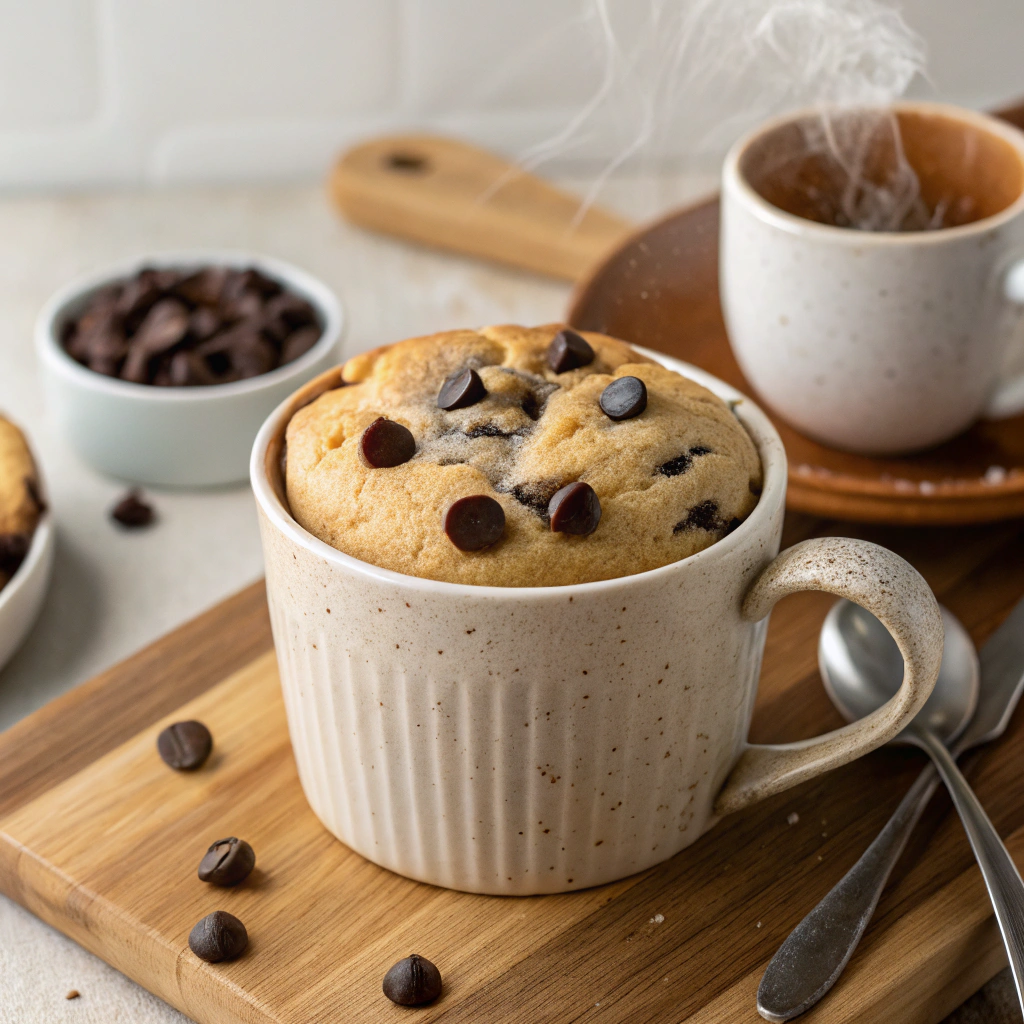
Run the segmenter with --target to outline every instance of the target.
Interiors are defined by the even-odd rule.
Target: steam
[[[595,138],[613,138],[615,152],[587,193],[579,216],[598,196],[610,175],[626,165],[664,168],[666,155],[684,148],[697,156],[719,153],[742,132],[781,112],[797,108],[818,107],[821,117],[806,124],[805,141],[808,153],[828,153],[844,175],[838,221],[866,229],[893,230],[929,216],[921,207],[917,180],[903,153],[897,121],[888,108],[925,69],[925,46],[893,7],[879,0],[646,0],[646,18],[636,18],[638,0],[586,0],[580,29],[591,38],[600,70],[594,94],[558,133],[520,155],[519,165],[530,171],[553,159],[571,158],[592,149]],[[892,156],[882,181],[866,173],[867,163],[882,147]]]

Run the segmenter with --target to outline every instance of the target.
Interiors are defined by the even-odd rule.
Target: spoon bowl
[[[819,667],[826,690],[832,702],[848,721],[858,720],[876,710],[898,691],[903,675],[903,658],[895,641],[885,627],[874,615],[844,598],[832,606],[824,622],[819,641]],[[911,724],[890,742],[916,744],[911,733],[922,727],[934,732],[942,742],[948,744],[959,736],[971,721],[977,704],[979,688],[979,662],[973,642],[961,623],[948,609],[941,607],[945,637],[942,661],[934,690]]]

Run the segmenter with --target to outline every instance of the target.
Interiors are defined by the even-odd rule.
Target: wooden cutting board
[[[727,820],[689,849],[661,866],[611,886],[568,895],[512,899],[460,894],[414,883],[371,865],[329,836],[309,811],[298,785],[277,683],[262,585],[257,584],[0,734],[0,890],[202,1024],[217,1022],[567,1022],[755,1022],[754,995],[764,965],[790,929],[860,855],[923,764],[915,751],[887,749]],[[961,829],[943,796],[935,801],[884,897],[872,927],[835,991],[806,1021],[935,1023],[997,971],[1005,962],[984,889]],[[981,643],[1024,590],[1024,523],[931,531],[885,530],[790,515],[785,543],[822,533],[847,533],[886,543],[909,558]],[[773,615],[753,733],[758,742],[794,739],[840,724],[822,691],[815,667],[815,636],[831,598],[805,593],[785,600]],[[1024,864],[1024,785],[1020,756],[1024,717],[1019,713],[1001,743],[974,756],[967,772],[1018,862]],[[435,960],[446,979],[443,997],[433,1006],[412,1012],[392,1005],[379,992],[389,964],[413,951]],[[204,965],[187,950],[187,933],[198,918],[218,907],[239,915],[249,928],[250,948],[236,963]],[[205,768],[192,775],[173,773],[158,760],[153,742],[163,723],[196,716],[212,727],[216,750]],[[194,876],[207,844],[230,833],[250,840],[257,852],[257,872],[233,891],[209,888]]]

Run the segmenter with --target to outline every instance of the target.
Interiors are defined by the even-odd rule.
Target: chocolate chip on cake
[[[401,424],[380,416],[363,431],[360,444],[362,455],[367,465],[373,468],[391,468],[409,461],[415,453],[416,449],[415,439],[410,430]]]
[[[505,513],[499,502],[487,495],[472,495],[460,499],[451,505],[444,518],[444,530],[450,541],[462,551],[478,551],[495,543],[502,538],[505,526]]]
[[[444,383],[437,397],[437,406],[444,410],[454,410],[471,406],[482,400],[486,396],[487,391],[479,374],[473,369],[469,368],[448,378]]]
[[[202,859],[198,869],[198,877],[202,881],[221,886],[233,886],[247,878],[255,866],[255,854],[250,844],[235,837],[219,840],[211,845]]]
[[[619,421],[636,417],[646,409],[648,397],[646,387],[643,381],[633,376],[624,376],[615,380],[605,388],[600,397],[599,404],[606,415],[612,420]]]
[[[557,333],[549,346],[547,352],[547,363],[554,373],[563,373],[573,369],[588,365],[594,360],[595,354],[593,349],[585,339],[572,330],[566,329]]]
[[[441,974],[432,962],[417,954],[413,954],[393,964],[385,975],[382,986],[383,992],[391,1001],[404,1006],[422,1005],[433,1001],[440,995],[442,988]]]
[[[157,737],[158,753],[165,763],[177,770],[185,771],[197,769],[205,762],[212,749],[213,741],[211,733],[203,723],[193,720],[174,723],[166,728]]]
[[[699,529],[714,532],[724,531],[729,524],[721,519],[719,505],[714,500],[705,500],[691,507],[686,516],[674,526],[673,532],[678,533],[686,530]]]
[[[248,936],[244,924],[236,917],[224,911],[218,910],[201,919],[193,928],[188,938],[189,947],[196,956],[209,963],[215,963],[236,958],[243,953],[248,943]]]
[[[691,468],[694,458],[712,453],[712,449],[702,445],[692,446],[688,451],[658,467],[656,472],[662,475],[670,477],[681,475]]]
[[[153,507],[147,502],[143,500],[142,493],[139,489],[133,488],[124,495],[114,506],[110,512],[111,518],[125,528],[134,529],[148,526],[154,521],[155,515]]]
[[[600,521],[602,512],[600,502],[596,493],[590,485],[579,480],[562,488],[553,495],[549,503],[550,530],[579,536],[588,535],[596,529]]]

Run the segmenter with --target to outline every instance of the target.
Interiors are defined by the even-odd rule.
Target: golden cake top
[[[401,342],[352,358],[342,370],[346,386],[325,393],[294,415],[287,429],[286,487],[293,516],[309,532],[352,557],[405,574],[455,583],[502,586],[556,586],[630,575],[676,561],[711,545],[751,512],[760,491],[762,467],[751,439],[725,402],[697,383],[642,356],[620,340],[550,325],[536,328],[502,326],[447,332]]]

